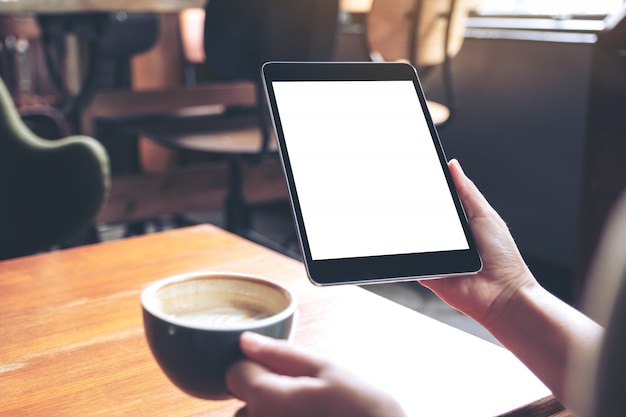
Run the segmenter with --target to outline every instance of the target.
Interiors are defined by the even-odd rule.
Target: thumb
[[[289,376],[317,376],[322,368],[327,365],[327,361],[290,344],[285,340],[279,340],[260,335],[252,332],[244,332],[241,336],[240,341],[240,345],[243,352],[249,359],[278,374]]]
[[[449,169],[456,188],[466,213],[470,222],[475,217],[483,217],[493,210],[490,205],[477,187],[465,174],[458,160],[454,159],[451,159],[448,164]]]

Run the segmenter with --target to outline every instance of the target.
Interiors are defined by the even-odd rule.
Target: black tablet
[[[411,65],[399,63],[318,63],[270,62],[263,65],[262,74],[277,137],[303,256],[309,278],[317,285],[352,283],[361,284],[419,279],[478,272],[481,267],[481,261],[461,204],[455,190],[435,127],[431,119],[415,69]]]

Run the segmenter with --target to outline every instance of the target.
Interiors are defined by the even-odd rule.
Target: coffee
[[[206,399],[223,399],[231,397],[225,385],[225,373],[232,364],[244,357],[239,346],[239,338],[242,332],[250,331],[276,338],[288,338],[291,333],[296,309],[296,302],[290,291],[278,284],[269,280],[244,274],[199,272],[174,276],[157,281],[146,287],[142,293],[141,300],[146,337],[151,350],[160,367],[174,384],[190,395]]]
[[[156,293],[152,303],[153,308],[162,312],[168,319],[183,325],[200,328],[226,328],[256,321],[275,315],[286,308],[290,302],[290,296],[283,291],[277,291],[276,287],[263,282],[216,275],[208,279],[202,276],[162,286]]]
[[[218,325],[216,326],[235,324],[241,324],[260,320],[270,316],[272,312],[266,309],[259,309],[252,306],[240,307],[242,306],[225,306],[212,308],[213,309],[174,315],[182,323],[186,323],[190,325],[207,326]]]

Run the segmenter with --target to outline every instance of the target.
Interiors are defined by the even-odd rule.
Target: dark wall
[[[453,60],[453,73],[457,94],[458,106],[451,122],[438,130],[448,158],[458,158],[469,176],[473,179],[508,224],[526,260],[544,286],[567,301],[572,301],[576,275],[581,187],[589,76],[590,72],[592,44],[508,39],[466,38],[460,53]],[[337,60],[368,60],[368,50],[361,32],[345,30],[339,38]],[[436,68],[422,81],[428,99],[444,102],[441,73]]]
[[[583,151],[591,44],[499,39],[466,39],[460,54],[454,59],[453,71],[459,104],[454,119],[440,130],[440,136],[448,157],[458,158],[466,171],[508,223],[519,246],[526,257],[565,270],[574,270],[577,246]],[[440,76],[436,73],[429,76],[424,82],[427,98],[443,101]]]

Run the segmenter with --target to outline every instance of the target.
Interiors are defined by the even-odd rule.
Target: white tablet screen
[[[443,172],[413,83],[408,81],[275,81],[272,84],[312,257],[316,260],[458,250],[469,249],[468,244]]]

